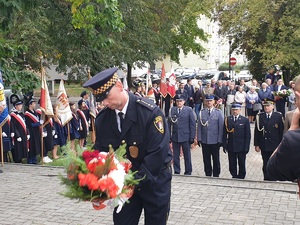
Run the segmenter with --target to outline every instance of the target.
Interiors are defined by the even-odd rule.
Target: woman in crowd
[[[254,121],[254,119],[258,111],[254,111],[253,108],[254,104],[259,103],[258,93],[256,92],[256,88],[255,86],[251,86],[249,91],[247,92],[246,97],[246,105],[248,118],[250,123],[253,123]]]
[[[79,129],[79,119],[76,112],[76,107],[75,103],[69,103],[72,113],[72,118],[69,124],[70,126],[70,134],[71,148],[74,152],[75,150],[75,139],[79,139],[80,138]]]
[[[243,88],[242,86],[238,86],[238,90],[235,95],[235,102],[240,103],[242,106],[241,111],[241,115],[244,116],[245,116],[245,112],[246,98],[246,93]]]
[[[81,100],[78,103],[77,116],[78,114],[79,124],[79,136],[80,134],[79,141],[79,145],[82,149],[83,147],[85,138],[87,137],[88,131],[88,123],[84,114],[83,111],[82,111],[85,106],[85,102]]]
[[[53,114],[54,112],[53,120],[53,124],[55,131],[53,134],[53,137],[54,147],[52,151],[52,154],[54,159],[58,159],[60,157],[57,155],[58,147],[58,146],[62,147],[62,146],[66,145],[67,136],[67,132],[61,121],[60,117],[58,113],[58,107],[55,103],[53,106]]]

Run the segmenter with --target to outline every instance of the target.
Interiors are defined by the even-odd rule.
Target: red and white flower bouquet
[[[290,92],[292,91],[288,90],[283,89],[285,90],[275,91],[273,93],[275,102],[276,101],[277,101],[283,98],[289,97],[288,96],[292,93]]]
[[[124,158],[126,151],[126,145],[122,144],[115,152],[110,146],[110,152],[101,152],[97,150],[92,151],[86,150],[76,157],[75,153],[69,153],[70,159],[67,168],[67,177],[61,177],[62,183],[67,186],[67,190],[62,194],[69,198],[92,202],[94,209],[102,209],[109,205],[112,207],[118,206],[117,213],[122,209],[123,204],[125,204],[132,195],[134,190],[134,186],[138,184],[140,180],[136,180],[134,177],[134,173],[130,170],[131,166],[131,163],[128,159]]]

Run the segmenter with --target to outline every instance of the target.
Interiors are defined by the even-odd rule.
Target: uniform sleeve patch
[[[162,116],[157,116],[154,121],[155,128],[161,133],[164,134],[164,129],[163,120]]]

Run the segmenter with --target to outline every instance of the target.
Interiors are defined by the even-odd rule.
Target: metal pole
[[[231,44],[232,42],[229,38],[229,76],[232,80],[231,69],[230,59],[231,57]]]

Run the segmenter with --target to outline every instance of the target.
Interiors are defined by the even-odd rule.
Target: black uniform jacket
[[[234,121],[234,117],[232,116],[225,118],[224,130],[223,135],[223,148],[231,152],[244,152],[248,153],[249,151],[251,135],[250,126],[249,120],[243,116],[239,115],[236,122]]]
[[[116,111],[108,108],[104,109],[98,114],[95,122],[96,132],[96,142],[94,146],[94,150],[109,151],[109,144],[116,150],[124,140],[127,145],[127,157],[132,163],[132,171],[138,171],[135,178],[141,178],[147,176],[138,184],[141,186],[147,182],[155,182],[161,170],[166,168],[165,167],[171,162],[172,156],[169,143],[170,135],[164,116],[159,108],[152,102],[137,96],[129,92],[129,101],[127,110],[122,127],[122,133],[118,129]]]
[[[281,143],[278,148],[277,152],[269,159],[267,166],[267,172],[270,178],[274,180],[280,180],[282,181],[287,180],[292,181],[300,177],[300,146],[299,148],[300,140],[300,129],[296,130],[290,130],[285,134]]]
[[[257,118],[255,123],[254,140],[254,146],[259,146],[262,151],[274,151],[280,143],[282,139],[284,126],[282,118],[282,114],[277,112],[272,112],[271,118],[267,122],[267,117],[265,112],[264,112],[257,114]]]

